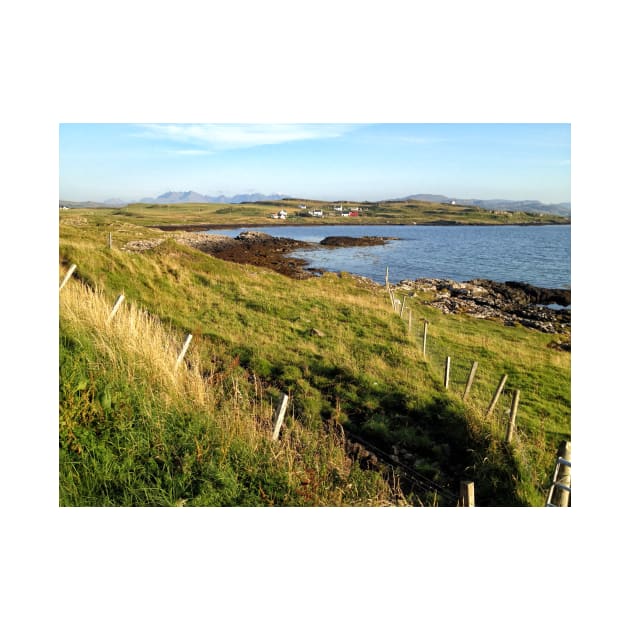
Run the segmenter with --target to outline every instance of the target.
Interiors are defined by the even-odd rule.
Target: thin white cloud
[[[139,126],[141,136],[170,141],[176,144],[203,147],[197,151],[213,151],[257,147],[255,146],[281,144],[298,141],[340,137],[355,128],[355,125],[332,124],[143,124]]]
[[[210,155],[214,152],[208,150],[200,149],[176,149],[168,152],[178,155],[188,156],[195,155]]]
[[[447,139],[439,138],[426,137],[414,136],[401,136],[399,137],[394,137],[394,139],[407,143],[414,144],[422,144],[422,145],[438,143],[445,142]]]

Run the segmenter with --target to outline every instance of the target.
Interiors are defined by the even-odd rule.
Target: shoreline
[[[538,227],[561,226],[571,226],[571,222],[565,223],[545,222],[535,223],[481,223],[477,222],[465,223],[454,221],[440,221],[417,223],[402,223],[398,222],[378,223],[331,223],[325,222],[291,223],[284,222],[270,223],[251,222],[240,224],[182,224],[150,225],[146,227],[167,231],[185,231],[192,232],[212,230],[222,230],[260,228],[270,227],[277,228],[302,228],[329,226],[338,227],[405,227],[482,227]]]
[[[510,327],[518,324],[547,333],[568,335],[570,340],[559,345],[559,349],[570,351],[571,289],[539,287],[518,281],[499,282],[487,279],[475,279],[462,282],[436,278],[419,278],[414,280],[407,279],[390,286],[390,290],[399,291],[411,296],[419,294],[433,294],[427,304],[447,314],[466,314],[474,318],[499,320]],[[389,237],[328,237],[317,243],[269,235],[263,232],[245,231],[234,237],[219,235],[197,234],[175,236],[173,240],[197,249],[207,254],[226,261],[267,268],[297,280],[301,280],[322,275],[323,270],[307,266],[307,261],[288,255],[299,249],[310,249],[366,246],[388,243]],[[155,247],[167,239],[154,239],[150,241],[129,242],[124,248],[128,251],[141,251]],[[346,272],[359,280],[381,288],[386,286],[358,274]],[[561,308],[548,308],[556,304]]]

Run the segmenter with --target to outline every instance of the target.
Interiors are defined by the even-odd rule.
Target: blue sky
[[[400,124],[83,124],[60,124],[60,199],[76,201],[100,201],[115,197],[130,200],[156,196],[167,191],[193,190],[201,194],[276,193],[327,200],[379,200],[419,193],[440,194],[452,197],[535,199],[548,203],[570,201],[570,124]]]

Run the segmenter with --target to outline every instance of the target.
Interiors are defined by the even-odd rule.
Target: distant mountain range
[[[63,200],[58,201],[60,207],[76,208],[123,207],[131,203],[158,204],[197,203],[223,203],[227,204],[250,203],[261,201],[273,201],[290,198],[290,196],[280,194],[264,195],[259,193],[241,194],[230,196],[221,195],[217,196],[203,195],[193,191],[177,192],[170,191],[156,197],[146,197],[137,201],[127,201],[117,198],[110,198],[102,202],[86,201],[78,202]],[[517,201],[501,199],[493,199],[489,200],[456,198],[430,194],[416,194],[401,198],[386,200],[400,202],[416,200],[439,203],[450,203],[454,202],[459,205],[476,206],[490,210],[521,211],[570,216],[571,212],[571,206],[570,202],[555,204],[545,204],[536,200]]]
[[[123,207],[133,203],[156,204],[199,203],[225,203],[229,204],[250,203],[260,201],[273,201],[289,197],[281,194],[265,195],[259,193],[241,194],[230,196],[221,195],[217,196],[213,196],[203,195],[194,191],[176,192],[170,191],[156,197],[146,197],[136,201],[127,201],[117,198],[106,199],[102,202],[87,201],[79,202],[60,200],[58,205],[70,208],[85,207]]]
[[[485,200],[472,198],[468,199],[451,197],[441,195],[421,194],[418,194],[392,200],[393,201],[408,201],[415,200],[442,203],[449,203],[454,202],[459,205],[477,206],[489,210],[521,211],[526,212],[534,212],[564,216],[570,216],[571,212],[571,206],[570,202],[566,202],[557,204],[544,204],[540,201],[534,200],[515,201],[502,199],[497,199]]]

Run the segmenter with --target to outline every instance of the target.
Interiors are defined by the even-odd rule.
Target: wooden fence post
[[[460,494],[459,498],[458,505],[462,507],[475,507],[474,488],[474,482],[470,481],[460,481]]]
[[[519,401],[520,394],[520,390],[516,389],[513,396],[508,425],[506,435],[506,443],[510,443],[512,439],[516,423],[516,417]]]
[[[108,237],[108,243],[109,249],[112,249],[112,234],[113,233],[109,232]]]
[[[125,299],[123,294],[122,294],[118,296],[118,297],[108,318],[107,322],[109,323],[112,319],[118,310],[120,306],[124,300]]]
[[[462,399],[465,400],[470,392],[475,374],[478,366],[478,362],[474,361],[471,368],[468,378],[464,393]]]
[[[449,355],[448,357],[447,355],[445,363],[444,380],[444,386],[447,390],[448,388],[449,383],[450,367],[450,363],[451,359]]]
[[[560,462],[556,482],[566,487],[571,488],[571,467],[569,463],[571,460],[571,445],[570,441],[562,441],[557,452],[557,456],[568,463]],[[570,492],[564,488],[555,486],[552,493],[550,503],[559,507],[569,507],[570,501]]]
[[[389,289],[389,270],[388,265],[386,268],[385,283],[387,289]]]
[[[402,319],[403,315],[403,312],[405,307],[405,303],[407,295],[404,295],[400,309],[400,316]]]
[[[279,439],[279,435],[286,411],[288,403],[288,395],[282,394],[281,398],[275,412],[274,421],[275,421],[275,425],[272,437],[272,440],[276,441]]]
[[[411,309],[409,309],[408,320],[408,333],[411,334],[412,328],[412,313]]]
[[[423,341],[423,356],[426,357],[426,346],[427,336],[428,322],[425,318],[424,322]]]
[[[508,374],[504,374],[496,390],[492,400],[487,410],[485,417],[488,418],[494,409],[497,403],[507,379]]]
[[[174,369],[177,369],[178,367],[181,363],[183,359],[192,340],[193,336],[192,334],[188,334],[188,335],[185,341],[182,349],[176,361]]]
[[[77,266],[76,264],[72,264],[70,268],[66,274],[59,287],[59,292],[63,288],[70,278],[74,272],[76,270]]]

